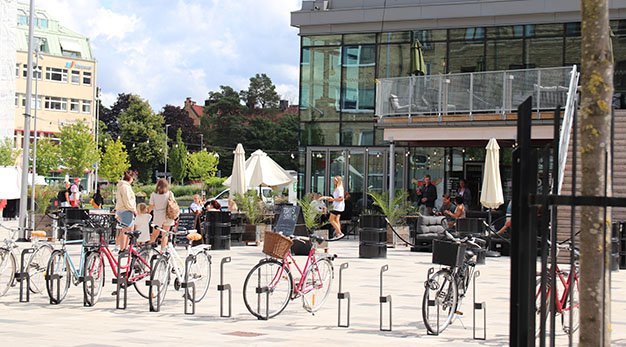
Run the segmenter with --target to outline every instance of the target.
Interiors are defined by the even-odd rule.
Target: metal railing
[[[572,70],[575,74],[575,66],[565,67],[483,72],[437,75],[414,76],[378,79],[376,85],[376,115],[382,123],[387,116],[408,116],[408,122],[414,116],[438,116],[440,121],[443,115],[469,115],[471,121],[474,114],[502,114],[503,119],[528,97],[532,96],[534,101],[533,110],[540,113],[541,110],[552,110],[558,105],[565,106]]]

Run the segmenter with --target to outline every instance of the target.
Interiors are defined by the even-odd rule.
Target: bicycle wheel
[[[567,294],[563,309],[564,312],[561,315],[563,331],[567,334],[573,333],[577,331],[579,326],[579,312],[580,307],[579,294],[579,282],[576,278],[569,288],[572,290],[572,297],[570,303],[569,291]],[[570,322],[569,318],[572,314],[572,325],[570,330]]]
[[[196,254],[194,262],[190,266],[189,272],[187,280],[194,282],[195,286],[196,295],[195,302],[200,302],[205,296],[208,290],[211,278],[211,261],[209,256],[205,250]]]
[[[16,270],[16,261],[14,255],[7,249],[2,248],[0,251],[0,297],[5,295],[13,282]]]
[[[71,281],[71,270],[69,266],[68,260],[65,256],[65,251],[59,250],[54,250],[48,263],[46,273],[47,276],[46,281],[46,287],[48,295],[52,300],[58,304],[61,303],[67,294]],[[55,275],[60,275],[58,282],[49,277]]]
[[[541,322],[542,318],[541,313],[541,276],[537,276],[536,283],[536,319],[535,326],[536,336],[539,337],[541,329]],[[545,320],[545,324],[546,336],[548,336],[550,331],[550,319],[549,321],[551,303],[550,305],[553,293],[550,291],[551,285],[551,280],[548,278],[546,281],[547,288],[546,291],[546,300],[545,313],[542,320]]]
[[[91,306],[95,305],[99,299],[104,285],[105,275],[105,269],[102,255],[99,251],[95,251],[89,253],[86,259],[83,271],[85,277],[90,276],[93,278],[93,283],[87,281],[83,281],[83,289],[86,302]]]
[[[429,332],[436,334],[443,332],[449,325],[452,321],[456,313],[458,299],[458,295],[456,282],[452,275],[448,269],[442,269],[431,276],[425,283],[425,291],[422,306],[422,312],[424,323]],[[435,308],[435,312],[431,312],[431,308]]]
[[[272,259],[261,262],[253,267],[246,277],[244,284],[243,293],[244,302],[249,312],[253,315],[260,319],[271,318],[281,313],[287,305],[293,292],[293,281],[292,276],[288,268],[283,266],[283,262]]]
[[[160,256],[158,260],[155,263],[154,267],[151,272],[150,278],[152,283],[159,282],[158,286],[154,285],[148,286],[149,289],[148,294],[148,298],[157,299],[160,291],[160,299],[158,305],[160,306],[164,301],[168,287],[170,279],[170,275],[171,271],[168,259],[164,256]]]
[[[134,255],[131,261],[132,261],[131,272],[129,278],[133,279],[133,284],[135,289],[140,296],[147,299],[149,296],[149,289],[145,282],[150,278],[151,269],[150,268],[150,263],[153,256],[158,254],[158,251],[152,247],[144,247],[139,250],[138,254],[143,260],[143,261]]]
[[[34,251],[29,258],[25,268],[29,275],[30,279],[30,284],[29,288],[32,293],[42,293],[45,286],[45,277],[47,265],[51,255],[54,250],[52,246],[47,244],[39,247]]]
[[[320,309],[326,300],[330,290],[334,276],[334,271],[332,263],[328,258],[317,259],[316,263],[309,266],[304,276],[304,282],[303,287],[301,290],[303,307],[309,312],[314,312]]]

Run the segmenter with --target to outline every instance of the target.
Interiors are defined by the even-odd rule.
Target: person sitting
[[[206,210],[209,211],[221,211],[221,206],[217,200],[210,200],[207,205],[205,205]]]
[[[511,219],[512,201],[509,201],[506,211],[506,221],[504,225],[501,229],[496,232],[496,235],[507,237],[511,237],[510,236],[508,231],[510,230],[512,223]]]
[[[449,216],[455,220],[462,218],[466,218],[466,212],[464,204],[463,205],[464,200],[463,196],[457,195],[455,198],[456,208],[454,212],[454,213],[448,210],[444,211],[444,215]]]
[[[317,192],[313,192],[311,195],[312,201],[311,200],[311,205],[317,212],[321,213],[325,213],[326,211],[326,207],[325,203],[321,200],[321,194]]]
[[[200,195],[196,194],[192,197],[194,198],[194,202],[192,202],[189,208],[192,213],[198,214],[202,213],[203,207],[203,206]]]
[[[441,197],[443,202],[436,214],[438,216],[442,216],[445,214],[445,219],[447,220],[449,228],[453,228],[454,226],[454,218],[453,218],[445,213],[445,212],[455,213],[457,207],[453,202],[452,204],[451,198],[449,194],[445,194]]]
[[[229,199],[228,202],[228,208],[227,210],[231,212],[238,212],[239,210],[237,205],[235,201],[231,199]]]

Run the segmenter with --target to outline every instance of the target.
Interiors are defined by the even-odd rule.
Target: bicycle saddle
[[[46,233],[45,231],[37,230],[31,233],[32,236],[39,237],[46,237]]]
[[[141,231],[139,230],[128,230],[130,231],[126,231],[125,234],[131,237],[136,238],[141,234]]]

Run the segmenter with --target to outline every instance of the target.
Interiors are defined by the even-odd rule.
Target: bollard
[[[160,254],[156,254],[151,257],[150,266],[151,272],[150,279],[146,281],[146,284],[149,288],[149,312],[160,312],[161,296],[160,281],[154,279],[154,272],[155,266],[157,262],[162,255]],[[157,289],[156,295],[153,294],[153,289],[155,285]],[[156,306],[153,301],[156,298]]]
[[[186,258],[185,265],[185,271],[184,282],[180,284],[182,289],[183,287],[185,291],[184,296],[184,313],[192,315],[195,314],[196,292],[195,287],[195,283],[189,281],[189,273],[191,265],[195,263],[196,259],[195,255],[191,254]],[[192,303],[188,304],[189,300]],[[191,307],[191,310],[188,309]]]
[[[129,255],[129,250],[120,251],[118,255],[117,272],[117,277],[112,280],[113,284],[117,284],[116,299],[116,309],[126,309],[127,305],[127,274],[126,272],[122,273],[121,268],[122,270],[121,263],[124,256]],[[123,289],[123,305],[120,304],[122,292]],[[131,266],[127,263],[127,271]],[[129,262],[129,260],[126,261]]]
[[[436,306],[436,304],[435,300],[432,300],[428,297],[426,301],[427,305],[426,310],[426,315],[429,317],[430,308]],[[437,331],[435,332],[431,332],[431,331],[427,329],[427,335],[439,336],[439,322],[440,317],[439,314],[439,310],[437,310]],[[428,271],[427,276],[427,280],[425,283],[425,287],[428,288],[428,284],[431,276],[432,276],[434,272],[434,268],[430,268]],[[429,295],[430,290],[425,290],[425,295]]]
[[[230,284],[224,284],[224,263],[231,263],[231,257],[225,257],[221,259],[220,268],[220,284],[218,284],[217,289],[220,293],[220,317],[231,317],[232,311],[232,289]],[[228,296],[228,315],[224,315],[223,310],[224,312],[223,292],[227,290]]]
[[[16,272],[15,280],[20,281],[20,287],[19,302],[30,302],[30,275],[25,267],[25,261],[26,255],[33,253],[36,250],[33,248],[27,248],[22,251],[21,255],[20,270],[17,274]],[[26,293],[24,296],[24,282],[26,282]]]
[[[379,331],[392,331],[392,299],[391,295],[383,296],[383,273],[388,271],[388,265],[383,265],[380,270],[380,291],[379,302],[380,322]],[[385,303],[389,303],[389,329],[383,329],[383,306]]]
[[[349,292],[342,292],[342,275],[343,271],[349,267],[349,263],[346,262],[340,265],[339,278],[339,286],[337,295],[338,301],[338,327],[343,327],[347,328],[350,324],[350,307],[351,301]],[[345,326],[341,324],[341,301],[347,298],[347,318]]]
[[[473,339],[478,340],[486,340],[486,332],[487,328],[486,321],[486,302],[479,302],[481,303],[476,302],[476,278],[480,276],[480,271],[475,271],[473,278]],[[476,311],[481,310],[483,311],[483,336],[476,338]]]

